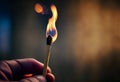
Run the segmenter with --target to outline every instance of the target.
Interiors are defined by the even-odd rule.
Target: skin
[[[5,60],[0,62],[0,82],[54,82],[55,78],[53,74],[52,75],[51,70],[48,66],[47,71],[46,77],[45,79],[42,75],[43,69],[43,65],[44,67],[43,63],[40,62],[32,58],[27,58],[25,59],[8,60]],[[29,73],[29,77],[28,75]],[[32,77],[31,75],[32,73]]]

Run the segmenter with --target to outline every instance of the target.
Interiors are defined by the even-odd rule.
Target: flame
[[[44,14],[44,10],[41,4],[37,3],[35,5],[35,10],[37,13]]]
[[[48,23],[46,32],[46,36],[47,38],[49,34],[52,38],[52,44],[57,38],[58,34],[55,23],[57,19],[58,13],[57,14],[57,9],[55,5],[51,5],[51,10],[53,15],[52,16],[49,20]]]

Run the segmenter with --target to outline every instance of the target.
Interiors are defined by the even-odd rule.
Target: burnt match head
[[[48,34],[47,41],[47,45],[51,45],[52,43],[52,37],[49,35]]]

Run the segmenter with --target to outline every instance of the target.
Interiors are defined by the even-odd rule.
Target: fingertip
[[[47,73],[51,73],[52,72],[50,67],[47,67]]]
[[[55,80],[55,76],[53,74],[49,73],[48,72],[46,76],[47,82],[54,82]]]

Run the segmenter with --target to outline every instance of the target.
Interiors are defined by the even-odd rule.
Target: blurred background
[[[56,41],[53,45],[51,53],[51,57],[49,65],[51,68],[56,78],[56,82],[120,82],[120,0],[0,0],[0,60],[14,59],[23,58],[28,58],[32,57],[44,63],[44,57],[46,53],[46,37],[45,33],[48,20],[51,16],[50,5],[54,3],[58,10],[58,19],[56,25],[58,32],[58,37]],[[34,7],[36,3],[42,4],[45,8],[46,14],[40,14],[36,13]]]

